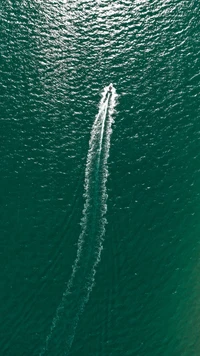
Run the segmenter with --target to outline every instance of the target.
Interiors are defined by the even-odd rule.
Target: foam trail
[[[81,314],[89,298],[90,293],[93,287],[97,264],[100,260],[101,251],[103,247],[103,238],[105,231],[106,220],[104,216],[106,212],[107,208],[106,202],[107,198],[106,189],[106,184],[108,172],[107,169],[107,160],[109,155],[111,128],[113,120],[113,116],[117,95],[114,88],[111,96],[106,97],[108,87],[105,87],[103,93],[99,106],[99,110],[92,127],[85,172],[85,191],[84,193],[85,201],[81,223],[82,231],[79,237],[78,242],[77,255],[73,266],[71,275],[59,306],[58,307],[43,349],[39,355],[42,356],[46,354],[50,348],[55,348],[58,355],[59,344],[63,344],[65,355],[68,355],[74,338],[77,325]]]

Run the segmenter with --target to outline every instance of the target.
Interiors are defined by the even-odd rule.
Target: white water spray
[[[108,87],[105,86],[99,106],[99,110],[92,127],[85,172],[85,186],[84,193],[85,201],[81,223],[82,231],[78,240],[77,256],[73,265],[71,275],[59,306],[58,307],[43,349],[39,356],[45,355],[51,348],[59,349],[59,345],[63,344],[63,354],[68,355],[75,336],[76,328],[80,317],[89,298],[95,279],[96,268],[100,258],[103,245],[103,239],[105,232],[105,226],[106,222],[105,215],[107,208],[106,202],[107,198],[106,189],[106,183],[108,174],[107,167],[110,145],[111,128],[113,121],[113,116],[117,95],[113,87],[112,94],[108,93]]]

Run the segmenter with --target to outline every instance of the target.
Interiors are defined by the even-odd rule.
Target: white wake
[[[105,215],[107,208],[106,202],[107,198],[106,187],[106,183],[108,174],[107,163],[110,147],[111,129],[117,96],[115,88],[112,89],[112,94],[107,94],[109,88],[105,86],[99,106],[99,110],[92,127],[87,158],[85,173],[84,195],[85,199],[81,223],[81,227],[82,231],[78,240],[77,255],[73,266],[71,275],[61,301],[58,307],[43,349],[39,355],[42,356],[46,354],[48,350],[52,349],[59,350],[62,344],[64,354],[68,355],[70,349],[75,335],[77,324],[87,302],[94,284],[97,264],[99,263],[103,244],[103,239],[105,232],[105,226],[106,222]]]

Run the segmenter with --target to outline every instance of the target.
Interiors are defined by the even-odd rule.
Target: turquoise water
[[[25,1],[1,1],[1,65],[0,69],[1,97],[1,164],[1,218],[0,231],[1,241],[0,344],[1,354],[10,356],[41,355],[92,355],[182,356],[200,355],[199,333],[200,323],[199,298],[200,214],[199,173],[200,169],[199,42],[199,2],[178,0],[160,1],[64,1],[56,0],[47,2]],[[103,103],[106,88],[112,82],[116,92]]]

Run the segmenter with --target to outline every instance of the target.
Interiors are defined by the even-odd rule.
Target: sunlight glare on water
[[[199,137],[200,128],[199,113],[199,2],[182,0],[154,1],[95,1],[87,0],[67,1],[48,1],[1,2],[1,65],[0,69],[1,99],[1,221],[0,228],[1,244],[0,275],[2,283],[1,302],[0,346],[2,355],[38,355],[43,351],[50,356],[70,354],[74,356],[87,355],[188,356],[199,355],[199,337],[200,317],[198,304],[199,292],[199,218],[200,214],[199,175],[200,160]],[[112,82],[118,94],[114,107],[116,111],[109,115],[101,114],[95,132],[92,153],[90,147],[91,130],[99,113],[102,91]],[[85,235],[80,261],[76,263],[82,235]],[[51,332],[57,309],[60,315]],[[69,297],[63,299],[71,281]],[[87,223],[84,231],[83,219],[87,217]],[[89,183],[86,190],[86,176]]]

